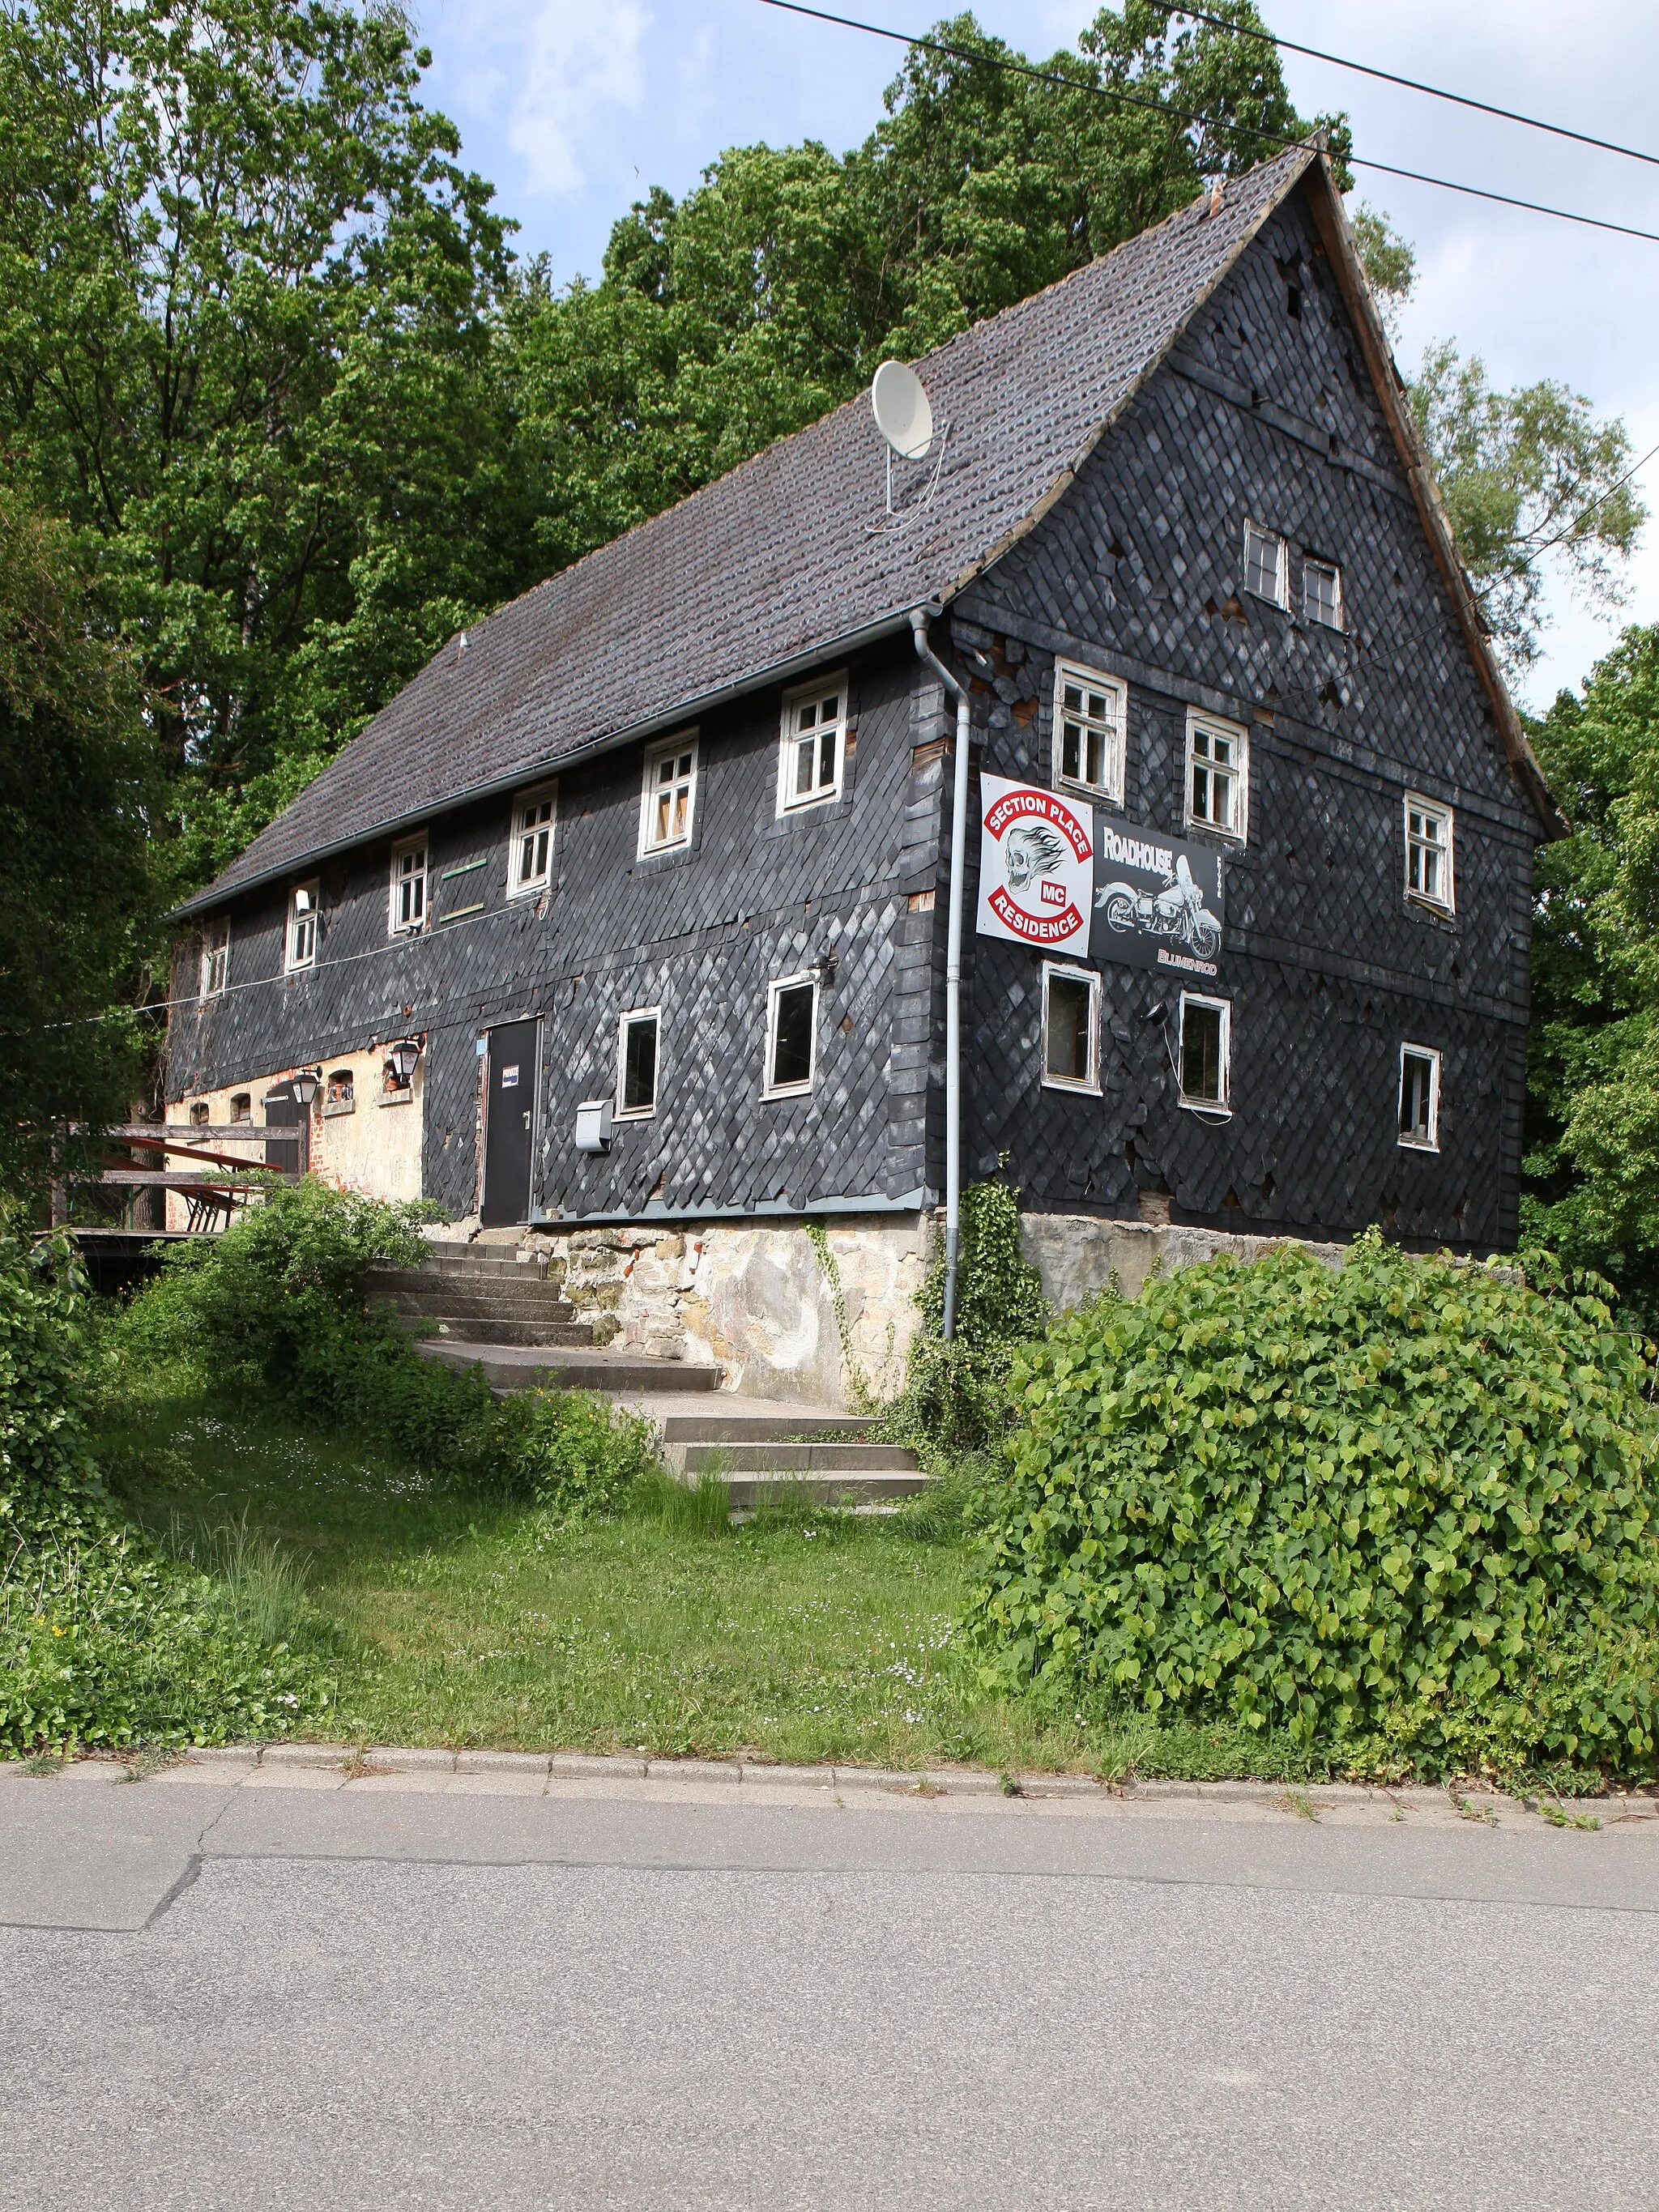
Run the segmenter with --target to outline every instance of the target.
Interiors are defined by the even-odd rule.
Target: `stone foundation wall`
[[[804,1220],[482,1231],[484,1240],[516,1243],[524,1255],[544,1258],[580,1317],[593,1322],[596,1342],[721,1369],[722,1387],[748,1395],[793,1400],[833,1410],[856,1410],[864,1400],[888,1398],[898,1389],[918,1317],[915,1298],[930,1261],[940,1216],[852,1216],[823,1225],[823,1248]],[[1249,1262],[1286,1240],[1088,1216],[1024,1215],[1025,1249],[1041,1272],[1046,1293],[1060,1307],[1075,1306],[1097,1293],[1115,1276],[1125,1295],[1137,1295],[1155,1266],[1185,1267],[1225,1254]],[[1318,1243],[1309,1247],[1327,1265],[1340,1266],[1346,1247]],[[454,1226],[431,1234],[453,1237]]]

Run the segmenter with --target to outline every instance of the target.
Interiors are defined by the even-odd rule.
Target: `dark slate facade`
[[[684,717],[698,732],[700,781],[690,848],[637,858],[644,735],[562,761],[556,744],[511,755],[524,784],[557,776],[553,881],[535,900],[507,897],[508,787],[458,801],[465,764],[396,799],[380,723],[342,757],[336,820],[383,824],[331,850],[325,791],[298,827],[285,816],[191,912],[231,917],[233,989],[174,1014],[168,1092],[175,1101],[414,1034],[424,1039],[423,1188],[457,1218],[479,1204],[483,1036],[501,1022],[538,1018],[531,1217],[590,1221],[919,1207],[936,1201],[942,1175],[943,976],[952,716],[942,690],[912,653],[904,605],[943,599],[933,637],[972,687],[976,768],[1042,785],[1052,781],[1054,661],[1062,653],[1127,684],[1126,822],[1180,834],[1189,706],[1249,729],[1249,844],[1226,853],[1226,934],[1213,991],[1232,1006],[1232,1117],[1202,1119],[1179,1105],[1170,1051],[1178,987],[1144,970],[1104,963],[1100,1097],[1053,1090],[1041,1079],[1041,959],[1018,945],[967,938],[964,1170],[1008,1167],[1029,1207],[1340,1237],[1377,1219],[1407,1240],[1503,1247],[1516,1233],[1531,859],[1548,804],[1477,640],[1376,378],[1326,173],[1301,152],[1231,187],[1226,222],[1203,207],[1172,219],[1168,254],[1133,241],[1140,268],[1177,268],[1183,299],[1146,307],[1149,356],[1057,477],[1050,451],[1032,465],[1018,528],[986,504],[977,554],[943,468],[861,598],[850,587],[817,668],[846,671],[852,720],[842,796],[799,816],[777,814],[781,695],[813,665],[793,652]],[[1032,406],[1046,366],[1006,344],[1011,317],[1078,343],[1063,309],[1109,301],[1116,257],[957,341],[921,373],[953,392],[965,484],[976,375],[1019,376]],[[1342,569],[1347,624],[1339,633],[1247,595],[1241,574],[1245,516]],[[619,1014],[661,1006],[659,1106],[598,1156],[574,1148],[576,1104],[615,1091]],[[768,980],[806,969],[819,975],[818,1065],[810,1097],[762,1098]],[[1404,896],[1402,799],[1407,788],[1455,809],[1456,917],[1437,918]],[[419,760],[483,664],[509,713],[507,663],[489,659],[497,623],[523,655],[526,600],[416,679]],[[1402,1148],[1395,1121],[1402,1040],[1443,1054],[1438,1152]],[[387,943],[388,875],[394,831],[428,830],[432,911],[419,938]],[[323,886],[318,965],[284,979],[281,935],[290,884],[315,873]],[[814,454],[819,426],[763,457],[794,507],[811,502],[787,457]],[[1213,223],[1213,266],[1203,266],[1196,225]],[[702,493],[668,518],[683,540]],[[978,835],[966,860],[971,933]]]

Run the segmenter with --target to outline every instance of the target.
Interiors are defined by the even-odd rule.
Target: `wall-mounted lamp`
[[[400,1086],[407,1086],[412,1080],[412,1076],[421,1055],[422,1047],[417,1041],[405,1040],[392,1047],[388,1055],[388,1063],[395,1075]]]
[[[291,1079],[290,1086],[291,1093],[296,1103],[308,1110],[317,1097],[320,1085],[319,1072],[310,1070],[302,1070]]]

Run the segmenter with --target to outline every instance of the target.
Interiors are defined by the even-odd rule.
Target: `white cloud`
[[[574,193],[585,181],[584,157],[586,149],[614,124],[614,110],[636,111],[642,99],[641,50],[651,18],[636,0],[545,0],[528,21],[514,70],[518,88],[506,134],[508,144],[523,161],[522,186],[530,192]]]

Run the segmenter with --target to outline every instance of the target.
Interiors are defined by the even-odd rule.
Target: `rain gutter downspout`
[[[966,866],[967,816],[970,714],[968,690],[933,653],[928,640],[929,615],[943,611],[935,606],[915,608],[909,615],[918,657],[937,675],[956,702],[956,741],[953,784],[946,969],[945,1115],[945,1258],[943,1334],[947,1343],[954,1339],[960,1230],[961,1156],[961,1029],[960,1014],[963,918]]]

